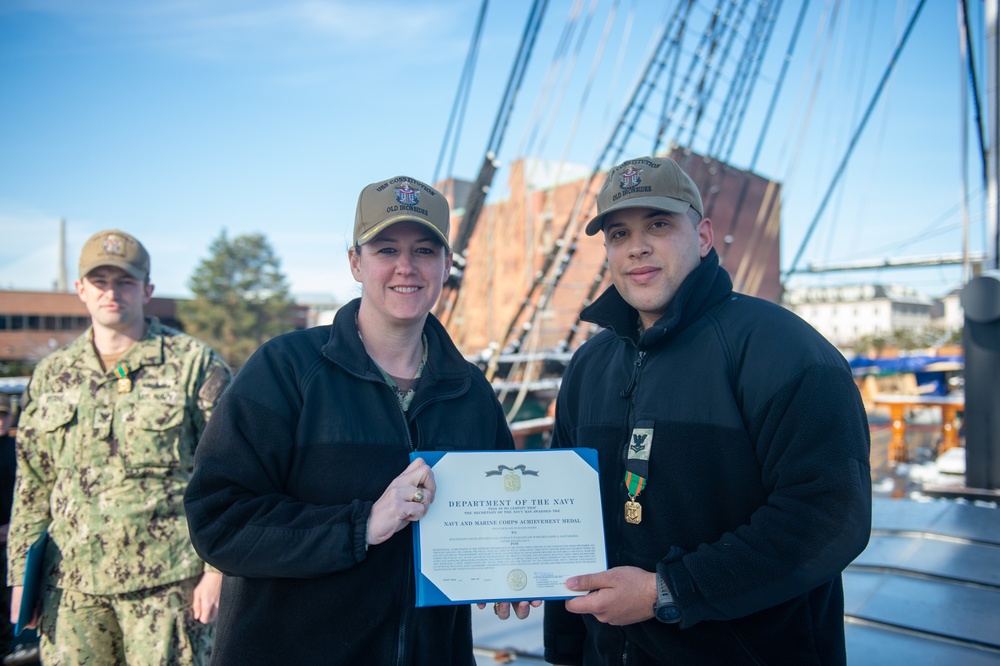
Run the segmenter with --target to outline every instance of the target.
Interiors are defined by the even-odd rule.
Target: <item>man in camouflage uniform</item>
[[[223,575],[200,561],[191,544],[183,504],[198,439],[232,373],[209,347],[143,314],[154,288],[149,282],[149,255],[140,243],[127,233],[111,230],[92,235],[82,250],[76,289],[91,316],[92,327],[77,340],[43,360],[32,375],[20,423],[16,490],[8,546],[12,622],[19,609],[27,550],[45,530],[48,534],[38,625],[44,664],[199,664],[208,662]]]

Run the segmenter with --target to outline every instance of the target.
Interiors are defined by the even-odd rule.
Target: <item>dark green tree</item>
[[[178,313],[188,333],[213,346],[234,369],[241,367],[259,346],[271,338],[294,328],[293,302],[289,295],[286,280],[280,269],[280,261],[263,234],[241,235],[229,240],[225,228],[209,248],[210,256],[199,264],[188,283],[195,299],[178,303]]]

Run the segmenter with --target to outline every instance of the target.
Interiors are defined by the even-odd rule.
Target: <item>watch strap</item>
[[[668,603],[674,602],[674,599],[664,578],[658,570],[655,575],[656,576],[657,594],[657,600],[656,605],[659,606]]]

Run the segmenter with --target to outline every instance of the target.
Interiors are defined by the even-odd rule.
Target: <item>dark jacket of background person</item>
[[[658,323],[637,337],[635,312],[611,286],[581,317],[607,328],[578,350],[564,376],[558,401],[554,447],[593,447],[599,451],[608,566],[632,565],[650,571],[659,568],[683,613],[680,624],[665,624],[652,619],[621,628],[600,623],[591,615],[570,615],[558,601],[545,603],[546,661],[562,664],[842,664],[845,660],[841,572],[865,547],[869,538],[871,506],[869,456],[870,438],[865,412],[848,366],[841,354],[802,320],[777,305],[736,293],[713,249],[685,281]],[[626,441],[636,421],[655,422],[647,487],[641,492],[642,520],[638,526],[624,523]]]
[[[8,434],[7,421],[10,417],[9,396],[0,393],[0,423],[5,424],[0,429],[0,525],[2,525],[2,543],[0,543],[0,564],[2,564],[2,580],[3,586],[0,590],[0,608],[8,608],[10,604],[10,588],[6,585],[7,571],[6,542],[13,500],[13,495],[16,473],[15,439]],[[13,625],[0,619],[0,660],[10,652],[13,640]]]
[[[512,449],[514,443],[493,389],[478,370],[462,358],[438,321],[430,315],[424,327],[429,357],[406,420],[394,394],[361,344],[356,323],[359,299],[338,310],[333,325],[287,334],[265,344],[246,364],[222,400],[198,449],[195,474],[185,499],[195,549],[226,573],[212,663],[253,664],[472,664],[470,605],[415,608],[411,526],[366,551],[366,525],[373,502],[408,464],[410,451]]]

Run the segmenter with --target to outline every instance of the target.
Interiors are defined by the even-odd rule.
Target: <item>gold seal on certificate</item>
[[[520,569],[512,569],[507,576],[507,584],[510,589],[514,591],[519,591],[525,588],[527,584],[527,577],[524,571]]]
[[[411,454],[411,458],[422,457],[433,469],[436,487],[434,498],[425,515],[414,524],[415,570],[417,581],[417,607],[479,602],[562,599],[584,594],[567,589],[564,582],[571,576],[604,571],[607,567],[596,450],[578,448],[549,450],[471,451],[422,451]]]

